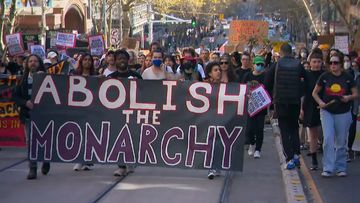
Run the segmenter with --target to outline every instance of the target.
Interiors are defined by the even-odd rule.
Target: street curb
[[[286,162],[285,156],[284,155],[280,137],[279,133],[275,133],[274,132],[275,141],[275,143],[280,161],[280,168],[282,173],[283,181],[285,188],[287,203],[306,203],[308,202],[305,195],[303,188],[303,187],[299,174],[297,170],[285,170],[283,166]],[[277,129],[273,129],[275,125],[272,122],[273,131],[278,132]]]

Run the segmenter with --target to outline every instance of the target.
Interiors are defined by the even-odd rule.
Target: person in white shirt
[[[106,77],[111,74],[115,72],[116,70],[117,72],[117,69],[115,63],[115,52],[113,51],[108,51],[108,53],[106,55],[106,59],[105,59],[107,64],[107,68],[103,71],[103,75]]]
[[[145,80],[162,80],[167,79],[167,68],[163,63],[163,59],[164,55],[161,49],[158,49],[154,51],[152,57],[152,66],[144,70],[144,71],[142,74],[142,78]]]

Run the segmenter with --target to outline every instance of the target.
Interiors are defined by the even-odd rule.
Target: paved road
[[[337,203],[341,202],[352,203],[356,203],[360,202],[360,155],[352,162],[348,164],[348,177],[343,178],[339,177],[325,178],[321,177],[322,167],[321,162],[322,154],[320,154],[319,161],[320,163],[319,170],[315,171],[310,171],[311,177],[314,182],[319,193],[324,203]],[[311,166],[311,158],[306,156],[307,151],[303,151],[303,157],[308,168]]]
[[[120,202],[153,203],[170,203],[199,202],[214,203],[219,201],[225,178],[224,173],[213,180],[207,180],[207,170],[188,170],[169,168],[146,167],[142,166],[136,168],[135,173],[129,175],[123,179],[115,177],[112,174],[116,167],[112,165],[95,165],[94,170],[76,172],[72,171],[73,164],[52,163],[50,172],[46,177],[38,173],[38,180],[25,180],[28,170],[26,161],[22,162],[26,156],[25,150],[13,149],[3,149],[0,153],[0,195],[2,203],[35,202],[75,202],[79,203],[86,202]],[[278,158],[271,130],[266,129],[262,158],[258,160],[245,155],[243,173],[234,173],[228,192],[227,198],[229,203],[250,202],[285,202],[285,195]],[[7,167],[20,162],[21,163],[7,169]]]

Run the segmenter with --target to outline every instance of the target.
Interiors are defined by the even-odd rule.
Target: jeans
[[[323,132],[324,137],[323,146],[323,171],[332,172],[336,171],[337,172],[346,172],[347,166],[346,158],[347,156],[347,142],[349,129],[352,121],[352,117],[350,111],[346,113],[340,114],[333,114],[325,110],[321,109],[320,114]]]
[[[299,131],[299,127],[298,120],[300,112],[300,105],[298,104],[284,104],[280,103],[275,105],[276,111],[278,116],[279,126],[281,134],[283,150],[287,162],[293,159],[295,154],[296,155],[300,155],[300,146]]]

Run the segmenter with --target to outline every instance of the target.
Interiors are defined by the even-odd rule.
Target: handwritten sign
[[[229,40],[229,44],[234,45],[246,45],[248,41],[251,37],[255,37],[258,41],[260,43],[264,40],[262,39],[268,38],[268,23],[263,21],[243,20],[237,20],[231,22],[230,25]]]
[[[45,51],[43,46],[41,45],[33,45],[30,47],[31,53],[32,54],[34,54],[39,56],[40,58],[45,59]]]
[[[103,55],[105,51],[104,40],[102,35],[98,35],[96,36],[90,36],[88,39],[89,43],[90,51],[92,55],[101,56]]]
[[[342,36],[335,36],[335,41],[334,48],[340,50],[342,53],[347,54],[349,53],[349,37],[346,35]]]
[[[271,99],[268,93],[265,89],[263,85],[261,85],[251,90],[250,100],[249,98],[248,107],[248,112],[251,118],[252,117],[254,116],[262,110],[266,108],[271,105]]]
[[[23,44],[22,37],[20,33],[14,33],[16,34],[6,35],[6,42],[8,49],[10,55],[13,56],[21,54],[23,54],[25,51],[22,44]]]
[[[60,46],[69,47],[75,47],[76,37],[76,35],[75,34],[65,33],[58,32],[57,35],[56,41],[56,45]]]

